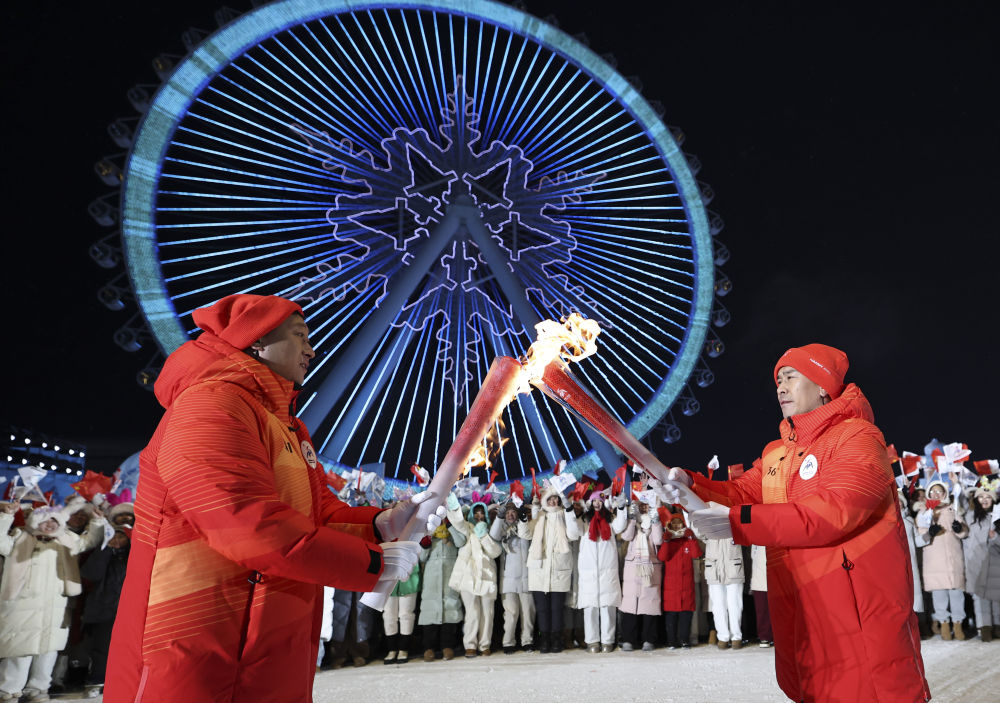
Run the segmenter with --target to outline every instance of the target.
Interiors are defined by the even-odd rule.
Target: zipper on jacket
[[[846,553],[842,550],[843,557],[843,561],[841,566],[847,571],[851,571],[854,567],[854,563],[847,558]]]
[[[251,610],[255,593],[256,585],[263,581],[263,575],[255,569],[247,580],[251,584],[247,600],[245,612],[244,623],[241,631],[238,652],[238,660],[242,660],[247,641],[250,622]]]
[[[793,416],[789,416],[788,420],[790,429],[789,435],[789,439],[792,443],[797,441],[797,434],[795,429]]]

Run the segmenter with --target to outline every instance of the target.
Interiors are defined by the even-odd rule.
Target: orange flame
[[[472,468],[484,466],[488,469],[492,466],[492,459],[498,455],[504,445],[509,441],[510,437],[503,434],[505,427],[502,419],[498,418],[469,458],[464,469],[463,475],[468,475]]]
[[[577,362],[597,352],[596,340],[601,331],[598,321],[584,318],[578,313],[573,313],[557,322],[553,320],[545,320],[535,325],[536,339],[521,360],[525,375],[518,393],[527,393],[531,391],[531,384],[541,378],[547,365],[558,358],[566,362]]]

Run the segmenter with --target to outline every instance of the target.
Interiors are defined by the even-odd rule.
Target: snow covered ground
[[[428,663],[413,661],[404,665],[386,666],[377,661],[359,669],[350,668],[319,673],[314,688],[314,703],[365,701],[385,703],[437,700],[455,701],[472,700],[496,703],[536,701],[540,703],[591,700],[696,703],[725,703],[736,700],[751,703],[788,700],[774,681],[773,650],[750,646],[738,651],[724,651],[705,645],[688,650],[595,654],[578,651],[547,655],[529,654],[504,655]],[[939,639],[922,642],[923,656],[933,699],[940,702],[983,703],[1000,701],[1000,642],[984,643],[976,639],[963,642],[945,642]]]
[[[448,662],[414,660],[404,665],[386,666],[377,660],[361,668],[348,667],[335,671],[323,671],[317,675],[314,690],[314,703],[412,703],[436,700],[498,703],[535,701],[540,703],[594,700],[695,703],[725,703],[736,700],[751,703],[787,700],[774,681],[773,650],[750,646],[738,651],[723,651],[704,645],[689,650],[596,654],[579,651],[548,655],[518,653],[508,656],[501,653],[469,660],[460,657]],[[1000,642],[984,643],[976,639],[958,643],[932,639],[921,644],[927,675],[934,700],[943,703],[993,703],[1000,699]]]

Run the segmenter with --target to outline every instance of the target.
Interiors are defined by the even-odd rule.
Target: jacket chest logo
[[[799,470],[799,477],[805,481],[814,477],[818,471],[818,462],[816,458],[813,454],[808,454],[801,464]]]
[[[307,440],[302,440],[301,445],[302,455],[309,466],[313,469],[317,468],[318,464],[317,456],[311,443]]]

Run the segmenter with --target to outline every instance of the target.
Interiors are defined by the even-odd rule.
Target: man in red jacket
[[[328,490],[307,430],[294,414],[294,401],[314,354],[301,308],[295,302],[274,296],[233,295],[192,314],[203,334],[172,352],[155,384],[156,395],[166,411],[149,445],[141,452],[132,549],[112,638],[104,700],[109,703],[254,701],[258,703],[300,703],[310,700],[320,628],[323,585],[358,591],[371,590],[380,579],[395,580],[406,576],[416,562],[419,546],[414,542],[392,542],[416,508],[416,500],[387,511],[347,507]]]
[[[767,546],[768,599],[773,621],[777,682],[793,701],[844,701],[914,702],[930,700],[921,657],[917,624],[912,608],[913,583],[906,537],[898,509],[894,481],[882,434],[873,423],[872,409],[856,384],[843,384],[849,361],[844,353],[827,345],[813,344],[785,351],[773,370],[782,417],[779,439],[769,443],[751,469],[735,481],[713,482],[698,474],[672,468],[668,478],[688,485],[711,506],[690,516],[694,530],[705,539],[734,539],[738,544]],[[677,491],[665,485],[664,499],[677,503]]]

